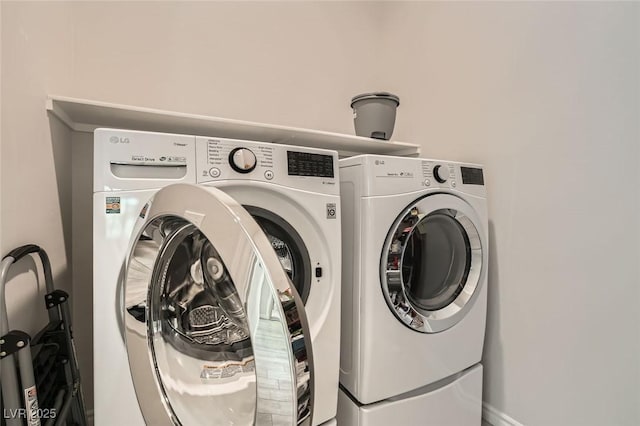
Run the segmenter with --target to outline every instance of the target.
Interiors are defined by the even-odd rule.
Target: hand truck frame
[[[42,420],[46,426],[69,425],[87,426],[86,414],[75,348],[73,340],[68,293],[55,289],[50,263],[47,253],[39,246],[31,244],[18,247],[5,256],[0,264],[0,371],[2,411],[1,422],[3,426],[40,426]],[[46,288],[45,303],[49,321],[41,331],[32,339],[30,335],[18,330],[10,330],[6,306],[6,283],[10,267],[24,257],[32,253],[38,255],[42,264]]]

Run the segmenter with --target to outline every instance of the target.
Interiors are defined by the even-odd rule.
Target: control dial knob
[[[433,175],[437,182],[442,183],[446,182],[450,175],[449,167],[440,165],[436,165],[433,170]]]
[[[236,172],[241,173],[248,173],[255,169],[257,161],[255,154],[249,149],[245,148],[235,148],[230,152],[229,157],[229,162],[231,166]]]

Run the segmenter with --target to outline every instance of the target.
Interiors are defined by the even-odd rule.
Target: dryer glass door
[[[396,220],[386,241],[381,273],[383,288],[388,303],[395,315],[411,328],[423,332],[435,332],[447,329],[463,318],[464,314],[469,308],[477,291],[483,265],[482,239],[478,229],[475,212],[466,202],[452,195],[436,194],[420,199],[406,209]]]
[[[302,302],[266,236],[248,212],[230,197],[217,189],[180,184],[167,187],[159,191],[141,213],[140,231],[133,240],[123,279],[125,334],[130,367],[139,404],[147,424],[247,424],[261,423],[261,419],[279,418],[286,424],[310,424],[312,408],[312,368],[310,336]]]

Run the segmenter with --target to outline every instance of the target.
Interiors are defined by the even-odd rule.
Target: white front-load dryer
[[[343,407],[349,400],[353,406],[342,412],[359,411],[368,404],[397,403],[405,397],[415,399],[417,395],[434,395],[434,386],[449,386],[447,395],[457,395],[465,407],[471,401],[478,423],[480,418],[482,370],[476,368],[473,375],[465,375],[480,362],[485,331],[488,253],[488,221],[483,169],[477,165],[413,158],[364,155],[340,160],[343,219],[343,268],[342,289],[341,386],[346,398],[341,397]],[[424,401],[413,407],[425,405]]]
[[[94,140],[94,350],[95,418],[96,425],[131,424],[319,424],[333,421],[336,414],[339,358],[340,254],[340,218],[337,152],[247,141],[107,129],[97,129]]]

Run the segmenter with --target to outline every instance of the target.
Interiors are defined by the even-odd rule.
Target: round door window
[[[311,419],[313,401],[310,341],[303,304],[283,268],[282,261],[273,253],[274,245],[247,211],[224,193],[214,188],[205,188],[189,185],[171,185],[160,190],[151,201],[140,231],[134,238],[125,266],[123,284],[125,340],[131,373],[139,404],[147,424],[200,424],[204,418],[211,424],[255,424],[262,417],[276,417],[288,424],[301,424]],[[274,382],[269,374],[278,370],[276,387],[283,397],[278,404],[271,404]]]
[[[161,222],[158,230],[166,240],[157,263],[154,281],[159,283],[150,290],[150,320],[161,325],[160,329],[155,331],[162,334],[164,340],[183,353],[214,361],[242,361],[251,355],[251,346],[245,311],[241,300],[221,258],[213,246],[194,225],[178,219]],[[251,363],[247,363],[251,372]]]
[[[156,284],[149,287],[148,300],[149,347],[159,384],[175,419],[189,419],[196,413],[223,423],[234,421],[244,424],[253,422],[253,410],[256,403],[255,372],[256,368],[246,310],[224,263],[215,248],[196,226],[177,217],[166,216],[149,223],[142,236],[158,248],[151,281]],[[220,409],[226,404],[229,409]]]
[[[404,324],[418,331],[427,332],[441,331],[451,326],[460,319],[478,283],[482,264],[482,253],[479,234],[471,219],[462,211],[452,208],[433,210],[419,202],[407,209],[396,221],[386,241],[382,269],[382,278],[383,288],[387,301],[393,312]]]
[[[402,225],[406,225],[397,240],[396,247],[402,238],[405,242],[401,271],[405,292],[409,300],[421,310],[431,311],[440,309],[452,303],[465,285],[470,267],[470,250],[468,237],[464,229],[457,220],[452,217],[453,212],[446,210],[439,210],[421,218],[413,210]],[[416,226],[410,226],[412,221],[417,221]]]

